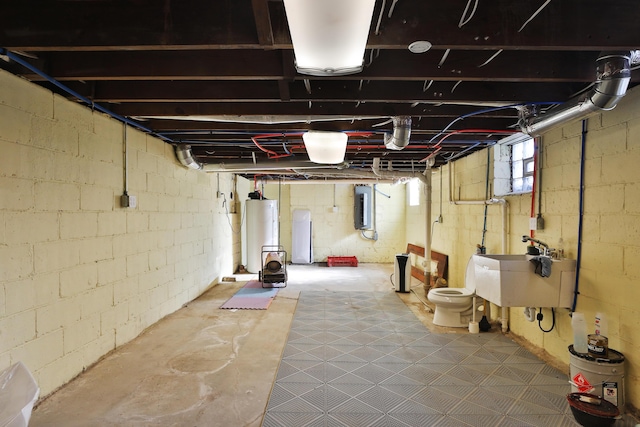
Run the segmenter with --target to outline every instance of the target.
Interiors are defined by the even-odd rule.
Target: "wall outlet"
[[[529,219],[530,223],[530,230],[537,230],[537,218],[531,218]]]
[[[124,194],[121,197],[121,207],[126,208],[135,208],[137,205],[137,197],[132,195]]]

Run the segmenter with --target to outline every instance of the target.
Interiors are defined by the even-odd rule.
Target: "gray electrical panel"
[[[370,186],[364,185],[358,185],[354,187],[354,224],[356,229],[370,229],[372,225],[372,190]]]

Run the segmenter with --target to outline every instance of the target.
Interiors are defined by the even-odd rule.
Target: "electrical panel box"
[[[370,229],[372,225],[372,190],[370,186],[364,185],[357,185],[354,189],[354,223],[355,229],[363,230],[366,229]]]

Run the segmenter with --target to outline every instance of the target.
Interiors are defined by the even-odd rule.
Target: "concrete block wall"
[[[601,113],[588,118],[585,149],[584,184],[584,209],[582,243],[582,258],[579,277],[579,293],[576,310],[585,313],[588,327],[592,332],[595,312],[602,312],[607,316],[609,327],[609,346],[623,353],[626,359],[625,380],[627,400],[636,408],[640,408],[640,331],[639,327],[640,309],[636,303],[640,298],[640,274],[637,256],[640,252],[640,211],[638,201],[640,182],[640,113],[640,90],[636,88],[627,93],[614,110]],[[549,132],[543,136],[542,210],[546,220],[545,229],[537,232],[536,236],[554,246],[562,238],[567,257],[576,259],[578,247],[579,187],[582,122],[575,122]],[[514,332],[536,340],[550,353],[568,362],[567,346],[573,342],[568,310],[559,310],[558,327],[555,333],[542,334],[518,316],[512,327]]]
[[[326,262],[328,256],[356,256],[359,262],[372,263],[393,263],[394,254],[406,251],[405,231],[405,212],[406,198],[405,185],[377,184],[378,191],[376,198],[376,217],[378,236],[378,241],[367,240],[361,236],[361,231],[354,228],[354,186],[350,184],[300,184],[284,185],[279,190],[277,184],[269,184],[265,189],[265,197],[276,200],[280,194],[281,201],[280,218],[281,242],[291,254],[292,213],[296,209],[310,209],[313,226],[313,246],[315,262]],[[370,237],[374,234],[368,229],[365,234]]]
[[[483,234],[485,206],[480,202],[486,200],[487,151],[483,150],[434,170],[432,176],[432,215],[430,225],[432,232],[432,249],[448,255],[449,271],[448,284],[452,287],[463,287],[465,270],[470,257],[476,253],[477,245],[483,244]],[[421,246],[425,245],[425,215],[426,197],[422,183],[419,206],[407,206],[406,237],[407,241]],[[487,208],[486,232],[484,236],[484,245],[492,253],[502,252],[502,206],[490,204]],[[453,185],[453,194],[450,194],[450,179]],[[451,202],[461,201],[466,204],[456,204]],[[443,222],[436,222],[441,215]]]
[[[135,337],[147,327],[198,296],[222,276],[233,272],[240,240],[231,231],[221,199],[216,198],[216,176],[182,168],[175,159],[172,147],[158,139],[131,128],[127,129],[128,190],[138,201],[137,208],[121,209],[119,200],[124,188],[123,124],[0,70],[0,370],[22,360],[34,375],[44,397],[67,382],[105,354]],[[221,176],[221,185],[231,187],[231,176]]]
[[[640,111],[640,87],[628,92],[614,110],[600,113],[587,119],[585,160],[584,220],[582,242],[582,259],[579,277],[579,295],[576,310],[585,313],[590,330],[596,312],[602,312],[607,316],[609,325],[609,346],[625,355],[625,374],[626,400],[631,407],[640,408],[640,309],[636,303],[640,298],[640,271],[638,260],[640,253]],[[443,211],[443,223],[434,224],[433,247],[450,255],[450,286],[462,286],[467,261],[482,238],[484,206],[451,205],[448,200],[450,167],[454,177],[453,193],[456,199],[484,199],[484,183],[486,174],[487,154],[485,150],[438,169],[434,175],[432,196],[434,219]],[[544,230],[536,230],[536,237],[554,248],[562,238],[566,257],[577,258],[578,239],[581,139],[581,122],[577,121],[548,132],[541,139],[541,211],[545,220]],[[550,333],[543,333],[536,322],[527,322],[520,308],[510,308],[509,313],[511,332],[524,338],[569,366],[570,360],[567,348],[573,341],[569,308],[556,309],[556,326]],[[520,236],[529,233],[529,220],[531,209],[531,194],[504,197],[509,203],[507,227],[508,253],[523,253],[525,248]],[[499,206],[488,206],[486,245],[488,253],[501,253],[502,221]],[[407,208],[407,240],[423,243],[423,233],[412,230],[424,230],[424,203],[419,206]],[[543,327],[551,327],[551,310],[545,308]],[[493,306],[493,319],[499,318],[500,312]],[[443,180],[442,191],[439,183],[442,176]]]

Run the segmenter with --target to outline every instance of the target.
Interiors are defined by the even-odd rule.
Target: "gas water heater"
[[[396,292],[402,292],[406,293],[410,292],[411,286],[411,264],[409,261],[409,254],[404,253],[402,254],[398,254],[395,256],[394,269],[394,283]]]

